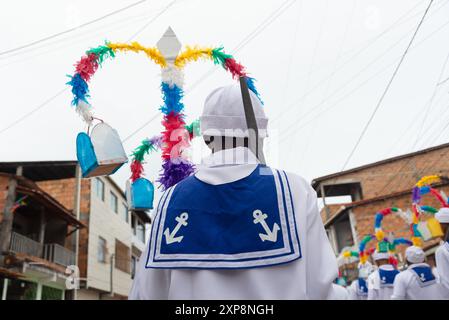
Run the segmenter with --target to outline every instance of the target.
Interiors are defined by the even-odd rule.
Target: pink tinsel
[[[88,54],[90,55],[86,55],[82,57],[80,61],[76,63],[75,68],[76,66],[76,73],[80,74],[81,78],[87,82],[90,80],[91,76],[95,73],[98,68],[97,56],[93,53]]]
[[[171,157],[172,150],[174,146],[178,144],[182,140],[182,136],[178,135],[177,131],[184,128],[185,124],[182,114],[176,114],[172,112],[167,115],[165,115],[162,123],[165,129],[162,134],[163,134],[163,140],[164,144],[162,147],[162,156],[164,160],[169,160]]]
[[[242,76],[245,76],[246,74],[244,70],[244,66],[238,63],[235,59],[230,58],[225,60],[225,69],[230,71],[234,79],[237,79]]]

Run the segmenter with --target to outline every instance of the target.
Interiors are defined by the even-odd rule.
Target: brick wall
[[[39,187],[48,193],[66,207],[70,210],[74,210],[74,199],[76,184],[76,178],[69,178],[69,179],[42,181],[37,183]],[[82,179],[81,184],[80,220],[82,222],[87,226],[89,225],[90,203],[91,184],[89,179]],[[80,277],[86,277],[87,273],[88,242],[88,228],[82,228],[79,233],[79,247],[78,266],[80,270]],[[69,246],[74,244],[75,238],[73,237],[67,240]]]
[[[411,191],[417,180],[424,176],[433,174],[449,176],[449,146],[443,147],[389,162],[365,168],[325,180],[319,180],[324,185],[353,182],[361,182],[363,200],[372,199],[368,203],[357,205],[351,209],[355,219],[355,230],[359,241],[367,234],[374,234],[374,216],[376,212],[387,207],[398,207],[405,211],[411,207]],[[389,231],[393,231],[396,237],[411,237],[409,226],[404,220],[393,213],[383,219],[382,226],[387,235]],[[440,204],[432,195],[425,195],[421,203],[439,208]],[[340,205],[331,205],[331,216],[337,212]],[[437,187],[449,196],[449,186]],[[410,191],[409,193],[392,197],[390,195],[405,191]],[[324,209],[320,212],[324,222],[326,222]],[[425,247],[434,244],[436,240],[424,244]],[[401,246],[398,252],[402,252],[406,249]],[[425,215],[422,219],[427,219],[430,215]],[[372,243],[367,247],[372,247]]]
[[[388,199],[381,200],[358,206],[351,209],[354,214],[356,224],[355,227],[358,237],[359,242],[365,235],[374,233],[374,217],[375,213],[387,207],[397,207],[405,211],[409,208],[411,211],[411,193]],[[394,233],[395,237],[404,237],[410,239],[411,233],[408,225],[403,219],[394,213],[384,217],[382,224],[382,228],[387,235],[390,231]],[[422,204],[429,205],[439,209],[440,206],[439,202],[431,195],[425,195],[422,200]],[[448,195],[449,195],[449,185],[437,188]],[[425,242],[423,247],[426,247],[437,243],[437,240]],[[426,214],[421,217],[422,222],[432,216]],[[405,248],[401,248],[397,251],[402,252],[406,249]],[[367,247],[372,247],[372,242],[371,245]]]
[[[369,199],[383,195],[411,189],[418,179],[423,176],[436,174],[449,176],[449,161],[446,160],[449,158],[449,146],[443,148],[386,163],[342,175],[338,177],[322,181],[321,183],[328,184],[334,184],[348,182],[360,182],[362,187],[363,199]]]

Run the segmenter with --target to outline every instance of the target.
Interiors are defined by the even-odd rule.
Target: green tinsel
[[[438,212],[439,211],[435,208],[430,206],[421,206],[421,210],[422,209],[427,212],[434,214]]]
[[[108,58],[113,58],[115,57],[115,53],[114,52],[111,48],[107,46],[107,42],[106,45],[99,46],[95,48],[90,49],[85,53],[88,55],[92,53],[94,53],[97,57],[98,63],[101,65],[104,60]]]
[[[200,136],[200,123],[199,119],[195,119],[190,125],[185,125],[185,130],[186,128],[191,135],[192,133],[194,137],[199,136]]]
[[[150,151],[155,151],[156,149],[154,145],[147,140],[143,140],[141,145],[134,150],[131,156],[133,157],[133,159],[139,162],[142,162],[144,158],[145,154],[149,154]]]
[[[219,64],[223,67],[225,67],[225,60],[228,59],[233,58],[233,56],[229,54],[227,54],[223,52],[224,48],[223,47],[219,47],[212,50],[212,55],[214,63],[215,64]]]
[[[369,235],[368,235],[364,237],[362,241],[364,243],[370,242],[369,241],[373,238]]]

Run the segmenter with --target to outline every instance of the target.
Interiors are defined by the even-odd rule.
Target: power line
[[[341,170],[342,171],[344,170],[354,154],[358,147],[365,134],[375,115],[379,109],[389,89],[398,72],[401,65],[404,60],[406,55],[410,48],[422,24],[434,0],[430,0],[429,4],[412,37],[393,74],[378,102],[375,108],[363,129],[357,141],[346,160]]]
[[[290,6],[294,4],[295,0],[286,0],[265,19],[251,32],[234,47],[233,52],[238,52],[243,48],[269,26],[287,10]],[[397,20],[380,34],[365,47],[358,51],[355,55],[351,56],[348,60],[337,68],[335,69],[337,70],[344,66],[354,58],[360,54],[390,30],[411,12],[419,6],[418,4],[408,11]],[[192,92],[198,85],[204,81],[216,71],[216,68],[212,68],[207,72],[194,83],[192,85],[186,92],[186,94]],[[130,139],[134,135],[144,128],[154,120],[150,119],[141,126],[131,135],[127,136],[126,140]],[[443,6],[448,3],[447,1]],[[153,119],[156,115],[151,118]]]
[[[251,32],[238,44],[233,48],[232,52],[239,52],[243,48],[269,26],[279,17],[292,5],[295,3],[295,0],[288,0],[284,2],[276,9],[265,19]],[[214,73],[217,69],[213,67],[188,88],[187,93],[191,92],[201,83]]]
[[[146,23],[137,31],[126,41],[128,42],[132,40],[139,34],[142,32],[152,23],[159,17],[164,13],[172,6],[177,2],[177,0],[173,0],[160,12]]]
[[[159,112],[158,112],[155,114],[148,120],[144,123],[138,128],[135,130],[122,140],[122,143],[124,143],[136,134],[141,130],[147,126],[149,124],[155,120],[160,116]]]
[[[372,39],[368,41],[366,45],[364,46],[354,54],[352,55],[344,62],[335,69],[335,72],[341,69],[349,63],[353,62],[358,56],[370,47],[378,40],[383,36],[396,27],[416,16],[416,14],[401,23],[398,23],[402,20],[420,4],[418,4],[408,11],[407,13],[403,15],[378,35]],[[292,106],[299,102],[303,100],[323,84],[331,75],[327,75],[327,76],[318,81],[314,87],[303,95],[298,99],[288,105],[288,107]],[[396,42],[390,47],[382,54],[368,64],[368,67],[373,63],[384,56],[384,53],[388,52],[397,45],[404,39],[408,36],[408,31],[404,36]],[[287,114],[281,112],[278,116],[271,120],[271,122],[275,122],[284,115]],[[432,14],[436,12],[449,3],[447,0],[443,5],[434,10]],[[316,69],[320,70],[321,68]]]
[[[13,127],[27,118],[37,111],[43,108],[49,104],[52,101],[69,89],[68,87],[64,87],[64,88],[48,99],[46,100],[35,108],[6,127],[0,130],[0,134],[1,134],[6,131]],[[178,0],[175,0],[170,3],[160,12],[156,15],[156,18],[160,16],[162,13],[166,11],[167,7],[171,7],[173,3],[177,1]],[[132,37],[134,37],[145,30],[145,28],[149,26],[149,25],[150,24],[146,23],[143,28],[139,28],[139,32],[135,33]],[[150,20],[153,22],[156,20],[154,18]],[[142,1],[146,1],[148,0],[144,0]]]
[[[89,25],[92,24],[119,13],[148,1],[149,0],[141,0],[120,9],[114,11],[105,15],[87,22],[77,26],[40,39],[5,51],[0,52],[0,56],[15,52],[35,45],[39,43],[44,42],[49,40],[71,32]]]
[[[286,0],[281,6],[276,9],[270,14],[268,18],[264,19],[257,27],[244,38],[237,45],[232,52],[237,52],[243,48],[272,23],[293,4],[296,0]],[[216,68],[214,68],[207,72],[189,88],[185,93],[187,94],[193,91],[200,83],[204,81],[214,72],[215,72]],[[144,123],[137,129],[132,133],[126,137],[123,141],[124,142],[128,140],[152,122],[158,118],[159,112],[150,119]]]
[[[286,127],[286,130],[282,133],[281,137],[288,135],[290,131],[294,129],[299,130],[303,128],[312,121],[317,118],[325,112],[331,109],[367,83],[372,79],[381,74],[391,66],[395,64],[396,60],[400,58],[399,55],[393,62],[387,65],[382,69],[378,72],[364,81],[355,88],[348,93],[339,99],[334,104],[318,113],[318,114],[305,124],[298,128],[296,122]],[[388,49],[379,56],[373,60],[366,66],[354,75],[352,76],[350,80],[341,86],[330,95],[325,98],[322,102],[315,105],[307,111],[299,116],[300,118],[304,118],[318,109],[315,109],[321,106],[329,99],[334,96],[345,88],[363,73],[367,69],[375,62],[387,52],[397,45],[401,39]],[[438,32],[449,25],[449,20],[441,26],[436,29],[429,34],[409,50],[413,50],[425,42],[433,36]]]
[[[125,27],[139,23],[142,21],[147,21],[149,17],[153,16],[155,11],[160,12],[161,8],[153,9],[151,13],[142,14],[131,17],[127,17],[123,19],[119,19],[99,26],[96,26],[94,30],[87,30],[78,34],[73,34],[66,38],[53,40],[53,41],[44,43],[15,53],[3,59],[9,59],[14,57],[17,55],[22,55],[30,53],[30,55],[23,58],[17,59],[7,63],[0,65],[0,69],[8,67],[15,64],[31,60],[37,57],[45,55],[49,53],[54,53],[58,50],[67,48],[73,46],[78,43],[83,42],[89,39],[95,38],[106,33],[102,30],[113,31],[111,30],[121,29]],[[41,49],[47,49],[48,47],[52,47],[50,49],[37,53],[33,53]]]
[[[68,87],[65,87],[65,88],[61,90],[54,95],[52,96],[36,107],[32,109],[32,110],[16,120],[4,128],[0,130],[0,134],[1,134],[6,131],[23,121],[33,114],[39,110],[43,108],[58,97],[68,90]]]
[[[449,59],[449,52],[445,60],[438,79],[435,85],[431,98],[429,102],[419,129],[414,143],[411,149],[414,150],[418,142],[421,135],[421,133],[431,109],[435,97],[439,87],[438,83],[440,83],[445,71],[447,63],[448,63]]]

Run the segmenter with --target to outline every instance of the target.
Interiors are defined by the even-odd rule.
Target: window
[[[46,286],[42,286],[41,300],[62,300],[63,294],[63,290]]]
[[[118,213],[118,199],[116,195],[112,192],[110,192],[110,208],[116,213]]]
[[[145,228],[143,224],[139,221],[137,221],[137,229],[136,227],[137,238],[144,243],[145,243]]]
[[[127,205],[126,205],[122,203],[122,217],[124,221],[128,223],[129,222],[128,211]]]
[[[138,260],[137,257],[133,256],[131,258],[131,278],[134,279],[136,271],[136,268]]]
[[[6,300],[36,300],[37,292],[37,283],[16,279],[8,279],[8,286],[6,296]]]
[[[120,270],[127,273],[130,273],[130,269],[131,265],[130,261],[131,255],[130,248],[120,241],[116,239],[115,244],[115,267]]]
[[[94,187],[96,196],[102,200],[103,202],[104,200],[104,182],[99,178],[95,178],[94,181]]]
[[[107,243],[105,239],[104,238],[100,237],[99,237],[98,242],[98,247],[97,258],[98,262],[106,263]]]
[[[133,235],[136,235],[136,226],[137,220],[134,214],[131,214],[131,226],[133,233]]]

